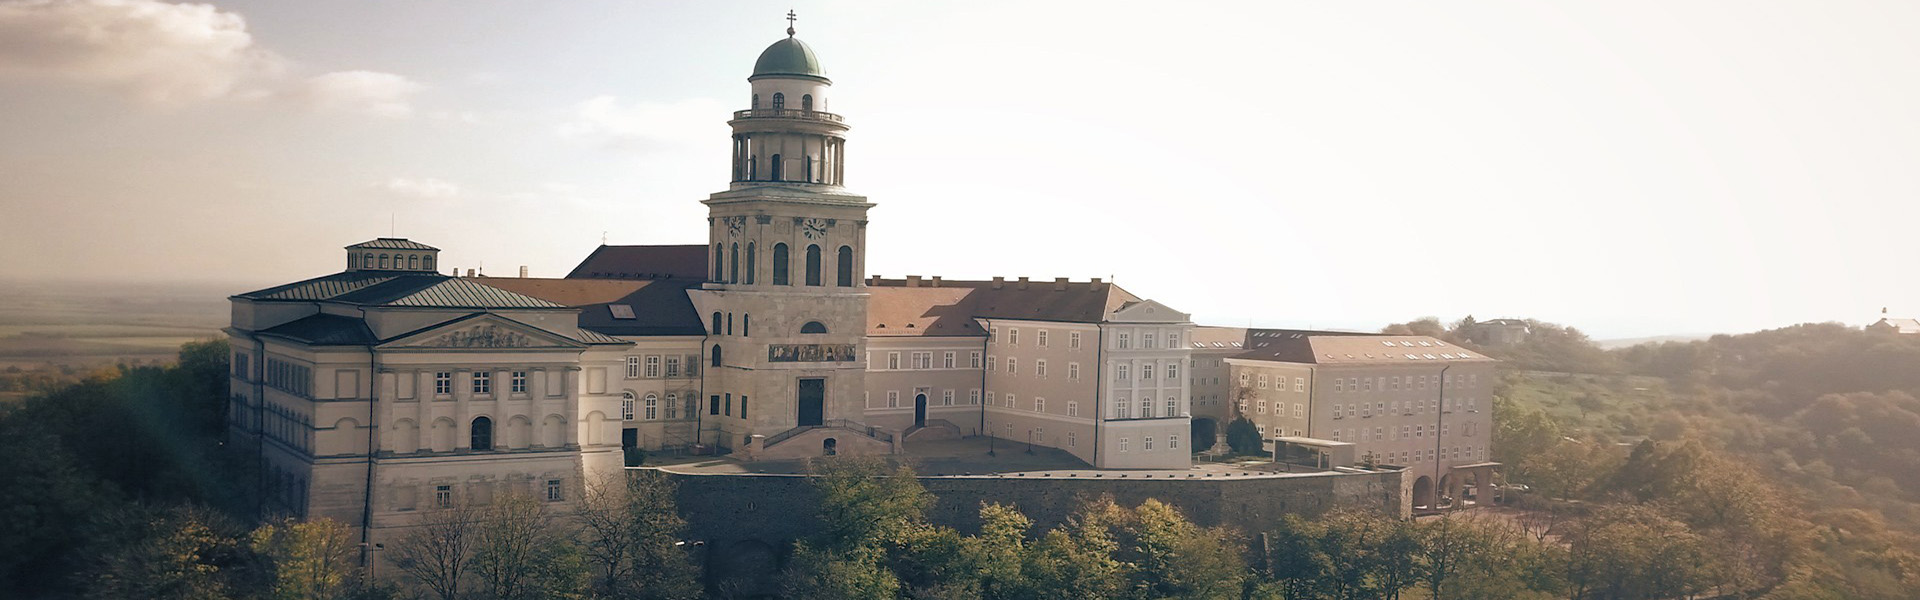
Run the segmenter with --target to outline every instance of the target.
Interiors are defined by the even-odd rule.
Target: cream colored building
[[[1435,489],[1454,499],[1467,477],[1487,483],[1495,464],[1490,462],[1492,392],[1495,382],[1496,360],[1434,338],[1283,330],[1251,330],[1247,338],[1250,349],[1225,361],[1230,365],[1240,411],[1257,425],[1265,441],[1280,437],[1308,438],[1353,444],[1356,459],[1406,467],[1415,475],[1415,505],[1431,506]]]
[[[402,524],[421,508],[520,491],[564,505],[578,497],[584,481],[621,468],[623,447],[658,452],[717,452],[748,460],[903,451],[911,440],[990,434],[1009,441],[1061,448],[1100,468],[1185,468],[1190,460],[1189,315],[1100,281],[885,279],[865,275],[869,201],[843,187],[847,120],[832,111],[832,86],[810,48],[790,36],[769,46],[755,63],[745,108],[732,114],[731,182],[707,198],[706,244],[669,246],[602,246],[562,280],[441,275],[437,249],[409,240],[384,238],[348,247],[345,272],[233,296],[232,428],[238,439],[256,441],[278,511],[382,528]]]

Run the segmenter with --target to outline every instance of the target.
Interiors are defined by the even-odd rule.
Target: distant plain
[[[88,367],[117,364],[147,364],[172,361],[183,343],[219,337],[229,318],[228,295],[250,289],[245,284],[137,284],[0,281],[0,368]]]

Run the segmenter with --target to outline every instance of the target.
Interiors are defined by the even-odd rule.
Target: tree
[[[1209,418],[1193,418],[1190,425],[1190,438],[1192,442],[1192,449],[1196,452],[1202,452],[1210,449],[1217,443],[1218,435],[1218,424],[1216,420]]]
[[[1227,430],[1227,443],[1235,454],[1260,454],[1263,450],[1261,437],[1254,423],[1243,416],[1235,419],[1229,423]]]
[[[784,577],[784,589],[793,597],[891,598],[903,584],[890,568],[890,551],[904,547],[924,526],[924,513],[932,498],[919,483],[911,467],[903,464],[890,468],[880,458],[838,457],[813,461],[809,466],[821,533],[813,539],[797,543]]]
[[[1700,537],[1683,523],[1666,517],[1649,507],[1632,505],[1615,505],[1602,508],[1579,524],[1568,538],[1569,556],[1565,567],[1572,598],[1599,600],[1646,600],[1685,597],[1700,593],[1708,588],[1709,556]]]
[[[667,600],[699,597],[700,587],[694,576],[695,568],[684,544],[685,521],[679,514],[676,501],[677,485],[658,471],[645,470],[623,473],[589,485],[575,517],[581,526],[587,554],[597,567],[595,592],[608,597]]]
[[[251,562],[238,538],[239,528],[219,516],[202,509],[185,506],[167,509],[130,508],[111,512],[97,523],[86,553],[92,560],[77,576],[86,597],[200,600],[225,598],[234,591],[236,579],[246,563]]]
[[[585,592],[587,573],[586,562],[568,529],[555,520],[545,503],[526,494],[504,495],[483,511],[474,529],[476,536],[471,564],[485,597],[497,600],[524,600],[579,597]]]
[[[303,522],[290,518],[258,527],[250,536],[250,544],[254,552],[270,560],[272,565],[271,597],[277,600],[321,600],[339,597],[357,576],[356,557],[358,546],[352,540],[350,527],[328,518]]]
[[[1210,599],[1233,597],[1240,591],[1246,567],[1233,543],[1234,536],[1225,529],[1198,527],[1170,506],[1155,499],[1148,499],[1131,511],[1122,511],[1123,550],[1117,557],[1132,568],[1128,570],[1132,595],[1142,598]],[[1103,502],[1111,506],[1111,498]]]
[[[391,548],[394,563],[396,567],[443,600],[458,600],[462,595],[465,581],[472,567],[470,563],[478,542],[478,511],[462,502],[457,502],[452,506],[428,510],[417,514],[414,527]]]

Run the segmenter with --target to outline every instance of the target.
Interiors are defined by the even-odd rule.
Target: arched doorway
[[[928,396],[924,393],[918,393],[915,397],[915,419],[914,423],[916,427],[924,427],[926,422],[928,407]]]
[[[827,438],[823,440],[823,455],[828,456],[833,456],[837,454],[837,438]]]
[[[1427,476],[1421,476],[1413,483],[1413,496],[1412,503],[1415,508],[1437,508],[1434,503],[1433,480]]]

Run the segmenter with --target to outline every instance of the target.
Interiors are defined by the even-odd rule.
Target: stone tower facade
[[[795,38],[790,36],[771,45],[758,57],[752,77],[749,108],[735,112],[729,123],[733,132],[732,180],[727,190],[713,194],[704,203],[709,206],[709,281],[690,295],[707,324],[701,434],[702,442],[751,453],[788,440],[779,435],[799,427],[835,422],[856,426],[864,419],[864,367],[867,294],[864,272],[868,201],[843,189],[846,121],[828,110],[831,86],[811,49]],[[810,440],[814,444],[852,444],[843,451],[880,450],[869,440]]]

